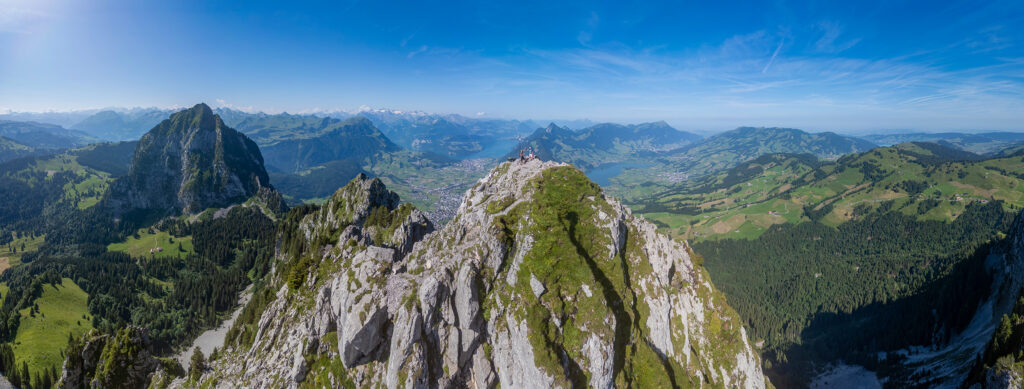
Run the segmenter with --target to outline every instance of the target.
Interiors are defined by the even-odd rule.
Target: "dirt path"
[[[0,274],[1,274],[11,267],[10,262],[10,258],[8,257],[0,257]]]

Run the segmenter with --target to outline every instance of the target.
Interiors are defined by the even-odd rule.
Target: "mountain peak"
[[[171,115],[170,120],[174,123],[180,123],[185,125],[189,128],[213,129],[219,126],[224,126],[218,114],[217,116],[209,106],[204,103],[200,103],[187,110],[183,110]]]
[[[190,110],[191,111],[195,112],[199,112],[203,114],[211,114],[213,113],[211,108],[205,103],[204,102],[200,102],[192,107]]]
[[[387,189],[383,182],[377,178],[370,178],[361,172],[346,185],[335,192],[321,207],[319,211],[303,220],[300,229],[318,247],[334,240],[346,241],[352,239],[365,245],[369,244],[394,249],[394,256],[401,257],[407,255],[414,242],[434,230],[433,224],[419,211],[409,204],[401,204],[399,195]]]
[[[373,126],[373,122],[367,117],[361,115],[357,115],[344,120],[346,122],[354,125],[369,126]]]
[[[269,186],[269,179],[263,164],[263,158],[257,145],[243,134],[229,127],[205,104],[201,103],[189,109],[177,112],[161,122],[140,139],[136,147],[129,174],[113,183],[108,202],[115,214],[140,212],[146,215],[162,217],[182,212],[195,213],[210,207],[222,207],[243,201],[257,192],[260,187]]]

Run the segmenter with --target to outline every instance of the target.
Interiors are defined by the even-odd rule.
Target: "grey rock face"
[[[541,177],[547,172],[556,176],[572,173],[563,165],[533,161],[502,164],[467,193],[455,219],[438,232],[416,211],[409,214],[383,248],[371,237],[380,230],[363,225],[372,210],[383,204],[394,210],[399,199],[377,187],[379,182],[360,177],[336,193],[332,199],[302,224],[303,236],[312,243],[324,236],[337,236],[338,241],[312,252],[319,261],[300,288],[288,288],[277,275],[278,294],[261,316],[253,345],[243,348],[228,346],[203,380],[215,380],[221,386],[270,387],[298,387],[297,375],[300,353],[305,360],[334,361],[344,366],[344,377],[357,386],[412,387],[567,387],[578,385],[608,388],[627,380],[641,380],[649,377],[625,377],[624,363],[645,363],[623,350],[631,342],[650,351],[655,373],[668,363],[694,383],[704,381],[727,387],[764,388],[759,356],[752,350],[736,314],[712,297],[715,293],[706,275],[691,262],[687,245],[657,234],[653,225],[632,215],[626,207],[599,194],[579,199],[583,205],[597,207],[593,219],[578,221],[594,227],[588,259],[609,268],[625,261],[624,273],[570,282],[544,275],[540,264],[579,259],[575,258],[549,258],[534,249],[551,237],[530,232],[543,216],[530,217],[531,205],[544,189]],[[317,385],[333,385],[319,379],[336,373],[311,367],[301,382]],[[566,276],[590,273],[585,264],[566,269]],[[617,294],[623,300],[611,304],[605,299]],[[630,309],[622,305],[630,297]]]
[[[159,369],[159,362],[150,351],[151,340],[147,331],[138,327],[130,326],[121,330],[114,336],[102,335],[97,332],[86,334],[79,343],[72,346],[71,353],[66,360],[57,387],[62,388],[131,388],[146,387],[154,373]]]
[[[434,227],[432,222],[426,218],[424,214],[418,210],[413,210],[396,230],[389,239],[396,251],[400,259],[410,253],[415,243],[423,239],[425,236],[434,231]]]
[[[88,381],[90,380],[96,369],[96,362],[100,360],[100,355],[106,343],[108,336],[104,335],[91,336],[87,335],[83,340],[84,344],[81,348],[81,352],[68,355],[62,369],[62,373],[57,385],[58,387],[72,389],[85,388],[89,387]]]
[[[1012,370],[1001,370],[1003,371],[987,370],[985,378],[985,388],[994,389],[1002,389],[1019,388],[1024,387],[1024,377],[1021,377],[1020,374]]]

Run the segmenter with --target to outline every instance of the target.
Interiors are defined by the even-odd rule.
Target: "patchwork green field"
[[[124,242],[114,243],[107,246],[108,251],[120,251],[135,257],[184,257],[193,252],[192,236],[176,237],[171,236],[168,232],[144,228],[138,230],[135,235],[128,237]]]
[[[1024,162],[1020,156],[979,160],[963,160],[964,155],[938,145],[908,143],[848,156],[834,162],[823,163],[809,156],[781,154],[767,155],[718,174],[660,193],[651,200],[630,205],[673,235],[695,240],[730,238],[757,238],[772,225],[812,220],[835,226],[882,207],[890,208],[922,220],[952,221],[962,214],[969,204],[1001,200],[1007,210],[1024,207]]]
[[[77,337],[92,329],[91,317],[88,313],[88,295],[69,278],[63,278],[62,285],[44,284],[42,295],[34,302],[38,309],[33,313],[34,307],[25,308],[20,311],[21,319],[13,346],[18,363],[27,362],[31,371],[35,372],[53,368],[59,370],[64,358],[62,353],[67,344],[69,334]]]

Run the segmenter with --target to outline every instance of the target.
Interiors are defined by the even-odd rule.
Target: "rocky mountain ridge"
[[[294,387],[348,386],[425,387],[683,386],[765,387],[759,359],[748,341],[739,317],[728,307],[686,245],[655,233],[655,226],[634,215],[571,166],[534,160],[503,163],[467,193],[454,220],[438,231],[416,209],[403,204],[377,180],[359,176],[316,211],[304,216],[292,233],[285,232],[278,254],[280,262],[266,289],[266,306],[252,325],[239,324],[222,351],[198,380],[174,380],[174,386]]]

